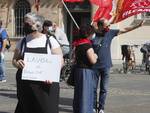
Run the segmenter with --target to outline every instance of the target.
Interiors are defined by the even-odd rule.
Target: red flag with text
[[[116,9],[115,13],[116,11],[114,23],[120,22],[121,21],[131,16],[141,13],[146,12],[150,12],[150,0],[118,0],[118,2],[116,4],[116,8],[114,9]]]
[[[108,2],[106,3],[107,2],[104,3],[105,0],[91,0],[89,1],[94,4],[99,6],[99,7],[96,12],[93,18],[93,21],[97,21],[101,18],[103,18],[110,19],[112,15],[111,14],[111,13],[115,15],[115,18],[113,23],[116,23],[121,21],[131,16],[141,13],[146,12],[150,12],[150,0],[106,0]]]

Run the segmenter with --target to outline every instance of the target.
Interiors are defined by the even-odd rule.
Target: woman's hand
[[[20,50],[19,49],[15,49],[14,54],[12,61],[13,66],[19,69],[23,69],[25,66],[24,60],[23,62],[20,52]]]
[[[52,84],[53,82],[49,80],[47,80],[43,83],[48,84]]]
[[[18,59],[20,60],[17,60],[15,64],[17,68],[23,69],[25,66],[25,64],[23,60],[22,59]]]

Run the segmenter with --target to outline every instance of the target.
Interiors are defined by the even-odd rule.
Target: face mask
[[[52,26],[48,28],[48,31],[52,32],[53,31],[53,27]]]
[[[25,23],[23,27],[23,29],[25,33],[25,34],[29,34],[35,32],[37,30],[33,30],[31,25],[27,23]]]
[[[91,39],[94,39],[96,35],[95,33],[93,34]]]
[[[52,26],[48,28],[48,33],[52,35],[52,34],[56,33],[55,32]]]

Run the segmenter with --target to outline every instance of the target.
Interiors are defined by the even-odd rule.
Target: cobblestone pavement
[[[105,113],[150,113],[150,75],[144,72],[121,74],[116,71],[121,67],[119,66],[114,67],[111,72],[110,80],[110,84],[108,97],[106,103]],[[12,67],[11,63],[7,61],[6,66],[7,78],[7,82],[5,83],[0,83],[0,113],[13,113],[17,102],[16,95],[16,90],[15,75],[16,69]],[[60,87],[61,85],[60,98],[60,103],[59,105],[60,109],[60,113],[72,113],[72,104],[73,92],[73,88],[66,85],[65,82],[61,82]]]

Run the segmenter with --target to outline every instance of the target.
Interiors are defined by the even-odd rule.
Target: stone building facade
[[[21,27],[23,26],[21,26],[23,22],[23,18],[26,13],[31,12],[35,12],[39,14],[39,15],[43,15],[46,19],[49,19],[57,23],[62,19],[61,14],[61,9],[62,9],[60,4],[60,0],[41,0],[40,2],[39,11],[36,10],[35,5],[35,0],[0,0],[0,18],[3,22],[3,26],[6,27],[7,30],[10,37],[13,38],[21,38],[18,36],[20,36],[23,34],[19,32],[22,32]],[[19,31],[20,29],[21,31]]]
[[[66,5],[68,9],[65,8],[61,0],[40,0],[39,5],[39,10],[37,11],[36,7],[35,9],[36,0],[0,0],[0,18],[3,22],[3,27],[5,27],[6,28],[10,38],[12,41],[13,45],[15,45],[15,42],[19,39],[23,37],[23,18],[26,13],[31,12],[35,12],[44,17],[54,22],[66,32],[68,36],[68,38],[71,42],[73,29],[77,28],[76,27],[75,23],[72,20],[70,16],[67,12],[67,10],[71,10],[70,11],[74,17],[78,22],[76,23],[79,24],[84,23],[88,21],[89,23],[91,20],[91,13],[93,9],[90,3],[87,0],[85,4],[72,3],[70,4],[66,3]],[[83,8],[80,7],[85,7]]]
[[[45,19],[48,19],[54,22],[65,31],[67,35],[70,42],[72,41],[73,34],[75,33],[75,29],[77,29],[77,25],[85,24],[86,23],[90,24],[92,19],[91,19],[94,13],[97,8],[89,3],[88,0],[87,0],[83,3],[66,3],[67,8],[63,5],[61,0],[40,0],[39,11],[36,10],[35,5],[35,0],[0,0],[0,18],[3,22],[3,28],[4,26],[7,30],[13,46],[11,49],[14,50],[15,45],[18,40],[23,37],[22,24],[24,15],[29,12],[35,12],[45,17]],[[121,29],[130,25],[132,25],[138,23],[141,19],[146,18],[146,21],[143,27],[137,29],[128,33],[119,36],[113,40],[112,47],[112,58],[115,59],[121,59],[121,45],[125,44],[129,44],[136,45],[134,44],[140,45],[147,41],[150,41],[149,31],[150,29],[150,15],[145,14],[141,14],[135,17],[133,16],[119,23],[113,25],[110,27],[117,29]],[[139,52],[139,48],[135,48],[136,53],[138,57],[136,58],[141,60],[141,53]],[[71,13],[75,20],[75,23],[73,20],[67,10]]]

